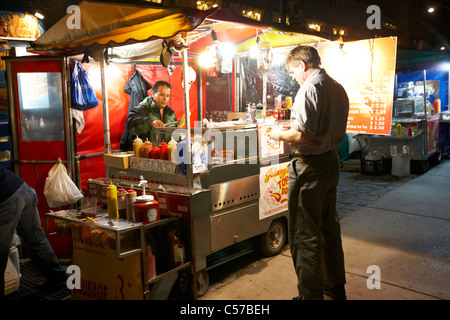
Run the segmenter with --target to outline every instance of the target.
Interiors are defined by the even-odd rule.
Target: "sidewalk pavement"
[[[348,300],[450,300],[450,159],[442,162],[423,175],[413,175],[403,178],[396,178],[389,175],[378,177],[362,176],[354,170],[343,170],[341,176],[338,199],[338,208],[340,212],[347,281],[346,290]],[[207,293],[198,300],[289,300],[298,295],[296,285],[296,277],[287,245],[285,250],[277,256],[255,260],[248,265],[218,282],[211,284]],[[373,288],[374,267],[379,269],[380,280],[380,288]]]

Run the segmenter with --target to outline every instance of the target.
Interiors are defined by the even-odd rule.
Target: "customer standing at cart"
[[[158,145],[161,141],[156,141],[156,132],[152,128],[161,127],[165,127],[165,124],[169,123],[173,123],[177,121],[175,113],[167,104],[169,102],[171,90],[171,86],[168,82],[162,81],[158,81],[153,85],[151,96],[147,97],[135,107],[131,110],[127,118],[126,125],[129,135],[133,137],[133,140],[138,135],[144,142],[147,138],[154,145]],[[167,134],[160,137],[167,142],[171,139],[170,134]]]
[[[37,205],[38,198],[34,189],[30,187],[18,176],[10,170],[0,167],[0,300],[4,295],[4,275],[7,265],[9,252],[14,233],[17,229],[17,234],[21,237],[27,246],[30,252],[31,260],[39,270],[47,279],[45,284],[49,286],[63,283],[66,279],[66,272],[61,266],[45,235],[44,231],[41,226]]]
[[[295,150],[291,155],[289,167],[288,197],[289,235],[290,248],[298,280],[299,297],[293,298],[302,300],[323,299],[325,295],[335,299],[346,299],[345,286],[346,280],[340,226],[336,208],[336,190],[339,180],[339,159],[336,151],[345,136],[349,106],[348,96],[342,86],[329,76],[324,69],[320,68],[321,60],[317,50],[310,46],[301,45],[295,48],[289,53],[286,63],[286,67],[290,74],[301,86],[295,98],[291,118],[291,127],[288,131],[276,127],[268,134],[272,139],[288,141]]]

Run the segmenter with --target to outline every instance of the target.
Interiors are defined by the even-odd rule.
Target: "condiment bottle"
[[[118,220],[119,219],[118,212],[117,189],[118,188],[116,186],[112,184],[112,180],[111,183],[107,188],[107,205],[108,215],[109,219],[114,219]]]
[[[151,158],[154,159],[160,159],[160,153],[161,155],[160,149],[156,146],[154,146],[151,150]]]
[[[133,205],[133,210],[135,217],[136,222],[141,222],[144,224],[148,224],[159,220],[160,217],[159,204],[152,195],[145,195],[145,187],[147,184],[147,180],[141,180],[139,186],[143,185],[143,194],[136,198],[136,202]]]
[[[252,119],[250,107],[248,105],[247,109],[246,120],[247,123],[252,123]]]
[[[146,247],[147,257],[146,256],[147,262],[147,280],[150,280],[156,277],[156,270],[155,257],[152,251],[151,245],[148,244]]]
[[[148,138],[147,138],[145,143],[144,144],[140,149],[139,154],[141,158],[149,158],[150,156],[153,145],[152,144],[149,140],[148,142]]]
[[[168,144],[163,140],[159,146],[160,154],[160,159],[163,160],[168,160]]]
[[[184,263],[185,259],[184,245],[181,240],[178,230],[173,226],[167,226],[164,231],[164,238],[162,244],[162,253],[161,257],[162,263],[165,268],[169,269],[180,265]]]
[[[433,103],[434,114],[440,114],[441,112],[441,100],[438,98],[436,98]]]
[[[127,192],[126,197],[126,207],[127,211],[126,216],[127,214],[127,220],[130,222],[135,222],[134,214],[133,209],[133,204],[136,200],[137,195],[136,191],[132,189],[132,187],[130,187],[130,188]]]
[[[292,108],[292,97],[288,96],[285,99],[285,108],[289,109]]]
[[[176,149],[177,142],[172,138],[170,142],[168,144],[168,160],[176,160],[176,153],[177,147]],[[175,152],[172,151],[175,150]]]
[[[124,188],[120,188],[117,192],[118,210],[119,218],[122,219],[127,219],[126,210],[126,195],[127,193],[125,189]]]
[[[412,129],[411,124],[409,124],[408,129],[408,136],[412,136]]]
[[[397,123],[396,128],[396,135],[399,137],[403,136],[402,135],[402,125],[399,123]]]
[[[135,157],[139,158],[139,152],[144,143],[143,144],[142,138],[141,140],[138,136],[134,139],[133,144],[133,149]]]

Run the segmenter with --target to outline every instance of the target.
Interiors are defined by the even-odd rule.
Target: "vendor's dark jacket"
[[[129,135],[134,139],[137,135],[145,142],[147,138],[153,144],[159,145],[160,141],[156,141],[156,132],[152,129],[151,123],[156,120],[160,120],[164,123],[171,123],[177,121],[175,113],[170,107],[166,106],[163,111],[163,116],[162,120],[159,108],[153,101],[152,97],[147,97],[129,112],[126,124]],[[167,142],[171,140],[171,133],[167,134],[162,134],[161,139]]]

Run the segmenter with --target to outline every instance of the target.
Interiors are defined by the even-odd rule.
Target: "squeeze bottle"
[[[130,222],[135,222],[135,219],[133,209],[133,204],[136,200],[137,195],[136,191],[132,189],[132,187],[130,187],[130,188],[127,192],[126,199],[127,219]]]
[[[163,140],[159,146],[160,154],[160,159],[163,160],[168,160],[168,144]]]
[[[250,107],[247,107],[246,122],[248,123],[252,123],[252,119]]]
[[[144,143],[143,144],[142,138],[141,140],[138,136],[134,139],[133,144],[133,149],[135,157],[139,158],[139,151],[141,147],[142,147]]]
[[[399,123],[397,123],[396,128],[396,135],[399,137],[403,136],[402,135],[402,125]]]
[[[109,219],[114,219],[118,220],[119,219],[118,210],[117,191],[117,187],[116,186],[112,184],[112,180],[111,183],[107,188],[107,205],[108,215]]]
[[[177,142],[172,138],[170,142],[168,144],[168,160],[176,160],[176,153],[177,147],[176,149]],[[173,153],[173,151],[175,148],[175,152]],[[173,154],[172,156],[172,152]]]
[[[160,159],[160,153],[161,155],[160,149],[161,148],[159,148],[155,145],[151,150],[151,156],[149,156],[149,158],[156,159]]]
[[[434,114],[437,114],[441,113],[441,100],[438,98],[434,100],[433,104]]]
[[[139,155],[142,158],[150,158],[152,147],[153,146],[151,142],[147,140],[149,139],[147,137],[146,141],[142,147],[140,148]]]
[[[126,213],[126,195],[127,193],[125,189],[124,188],[120,188],[119,190],[118,188],[117,194],[118,200],[117,198],[118,204],[118,212],[119,216],[121,219],[125,219],[127,218]]]

